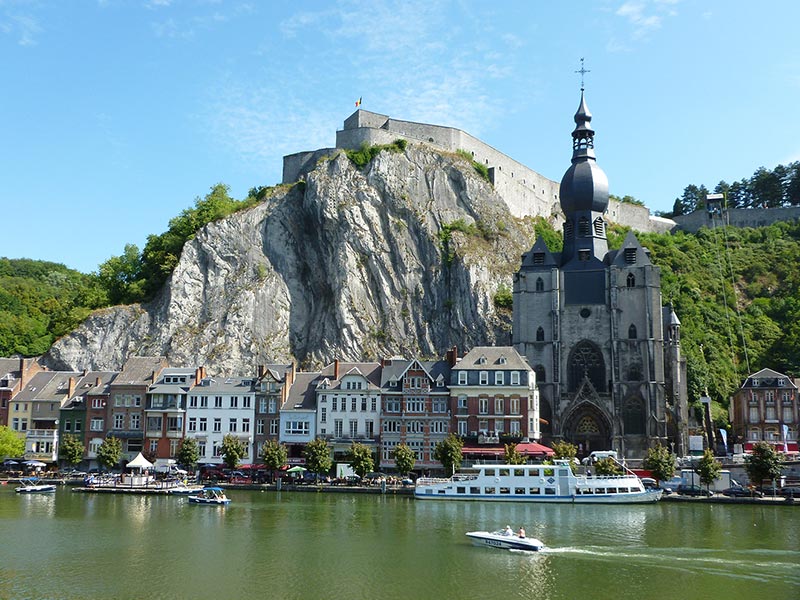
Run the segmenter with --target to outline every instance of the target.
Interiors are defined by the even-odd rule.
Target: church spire
[[[591,126],[592,116],[587,107],[583,88],[582,87],[580,105],[574,117],[576,127],[572,133],[573,143],[573,162],[579,158],[586,158],[595,159],[594,149],[594,131]]]

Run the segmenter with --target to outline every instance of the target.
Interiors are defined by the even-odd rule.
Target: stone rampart
[[[738,227],[758,227],[767,226],[777,222],[793,221],[800,218],[800,207],[784,207],[780,208],[752,209],[727,209],[720,215],[716,214],[712,215],[705,209],[696,210],[689,214],[674,217],[677,229],[695,233],[702,227],[708,227],[721,224]]]

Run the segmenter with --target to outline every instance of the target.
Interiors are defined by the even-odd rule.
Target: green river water
[[[800,507],[660,503],[644,506],[599,506],[423,501],[403,496],[280,492],[230,491],[233,502],[227,507],[190,505],[185,498],[74,493],[65,487],[50,495],[17,496],[11,485],[0,488],[0,598],[150,598],[390,599],[704,599],[795,600],[800,598]],[[473,547],[463,533],[506,526],[523,527],[549,547],[545,552],[528,553]]]

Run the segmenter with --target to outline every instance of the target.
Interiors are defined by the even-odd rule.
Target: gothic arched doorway
[[[578,447],[578,453],[579,457],[587,455],[594,450],[606,450],[611,449],[611,435],[612,431],[611,424],[601,410],[591,403],[583,403],[574,409],[567,418],[562,433],[564,440]]]

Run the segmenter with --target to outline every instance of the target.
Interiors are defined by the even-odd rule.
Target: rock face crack
[[[257,206],[206,226],[185,246],[176,269],[156,298],[148,304],[116,307],[96,311],[75,330],[57,341],[44,358],[49,367],[61,369],[120,369],[130,355],[166,355],[172,365],[205,365],[210,372],[247,374],[259,363],[293,361],[312,367],[335,359],[360,360],[398,354],[438,357],[454,344],[463,349],[480,344],[509,344],[510,314],[496,311],[492,300],[500,283],[509,286],[521,254],[533,244],[532,223],[512,217],[504,200],[463,161],[414,144],[401,153],[382,152],[362,171],[354,167],[343,153],[323,162],[307,175],[305,186],[296,186],[275,194]],[[474,227],[467,232],[453,231],[448,243],[452,258],[442,256],[441,227],[459,220]]]

